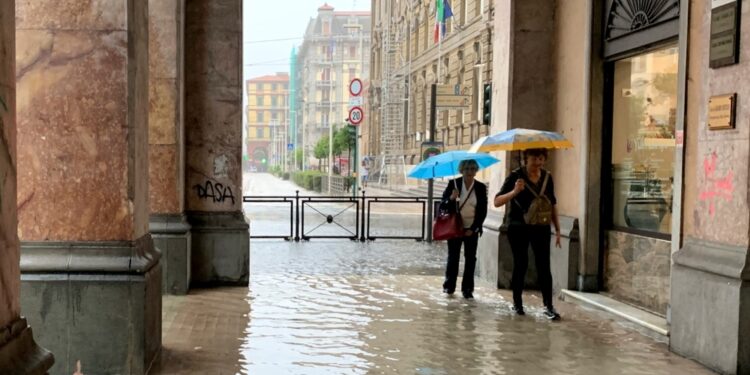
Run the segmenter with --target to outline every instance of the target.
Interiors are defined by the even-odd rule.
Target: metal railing
[[[432,223],[432,218],[427,220],[427,209],[428,204],[439,205],[439,200],[428,197],[411,197],[367,196],[365,190],[358,196],[302,196],[297,190],[294,196],[243,196],[243,202],[249,204],[289,204],[289,234],[279,234],[259,233],[251,228],[250,239],[283,239],[289,241],[308,241],[315,238],[336,239],[348,239],[354,241],[373,241],[379,239],[404,239],[420,241],[428,241],[426,227]],[[382,233],[383,224],[392,225],[397,232],[411,224],[418,227],[418,233],[411,234],[397,233]],[[403,205],[418,205],[418,210],[412,214],[403,215]],[[336,228],[344,234],[337,234],[322,230],[326,228]],[[400,221],[395,222],[387,215],[400,214]],[[384,212],[374,209],[374,205],[387,208]],[[375,215],[387,216],[379,221],[374,219]]]

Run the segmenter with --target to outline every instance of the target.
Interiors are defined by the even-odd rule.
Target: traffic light
[[[487,125],[491,125],[491,115],[492,93],[492,83],[485,83],[483,91],[483,109],[482,114],[483,112],[482,124]]]
[[[357,142],[356,141],[356,135],[357,131],[356,126],[350,124],[348,125],[347,126],[347,130],[349,142],[350,145],[352,145]]]

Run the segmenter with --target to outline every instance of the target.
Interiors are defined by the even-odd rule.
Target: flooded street
[[[152,373],[163,374],[601,374],[711,374],[703,367],[669,352],[666,344],[640,334],[624,323],[613,321],[606,315],[560,301],[556,302],[563,321],[551,322],[542,317],[540,297],[533,295],[526,297],[527,316],[516,316],[510,312],[510,293],[478,281],[474,300],[441,294],[441,284],[446,251],[443,242],[433,245],[412,240],[361,242],[315,239],[309,242],[288,242],[281,240],[252,240],[251,245],[251,276],[249,288],[241,287],[191,291],[189,296],[164,296],[164,336],[161,362]],[[246,175],[246,195],[294,195],[295,186],[265,174]],[[257,216],[258,226],[251,220],[251,230],[274,229],[284,232],[289,219],[273,208],[257,208],[247,216]],[[414,216],[401,212],[400,216],[383,213],[377,219],[394,228],[412,228]],[[259,220],[264,214],[271,219]]]

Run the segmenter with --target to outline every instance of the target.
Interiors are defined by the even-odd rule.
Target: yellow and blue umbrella
[[[573,144],[562,135],[555,132],[518,128],[496,134],[482,137],[473,144],[468,152],[512,151],[532,149],[559,149],[572,148]]]
[[[426,179],[453,176],[459,174],[458,167],[461,161],[468,160],[474,160],[478,165],[480,170],[500,161],[498,159],[488,154],[480,153],[472,153],[465,151],[450,151],[433,156],[415,166],[410,172],[408,176],[413,178],[422,179]]]

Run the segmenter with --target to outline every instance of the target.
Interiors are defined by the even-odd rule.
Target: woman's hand
[[[558,230],[555,234],[555,243],[557,248],[561,248],[561,235],[559,231]]]
[[[450,200],[455,201],[459,196],[459,191],[454,189],[451,195]]]
[[[469,237],[473,235],[474,233],[475,232],[470,229],[466,229],[465,232],[465,237]]]
[[[515,185],[513,191],[515,195],[517,195],[522,191],[525,189],[525,181],[521,178],[520,178],[516,180]]]

